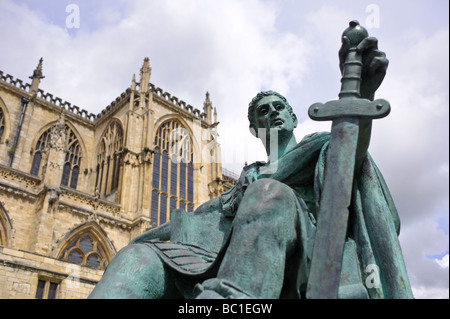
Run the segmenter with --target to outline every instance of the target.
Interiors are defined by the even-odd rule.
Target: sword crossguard
[[[324,103],[316,103],[311,106],[308,111],[308,114],[311,119],[318,121],[326,121],[336,119],[336,118],[347,117],[365,119],[379,119],[385,117],[389,114],[391,109],[390,104],[387,100],[379,99],[372,101],[365,99],[353,99],[350,108],[347,99],[341,99],[339,100],[331,101]]]

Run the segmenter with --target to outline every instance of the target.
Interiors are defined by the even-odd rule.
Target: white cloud
[[[415,289],[421,293],[414,297],[419,298],[425,292],[422,288],[427,287],[432,291],[443,291],[448,290],[449,275],[448,268],[441,267],[435,259],[430,258],[430,256],[439,255],[448,252],[449,235],[439,229],[439,224],[429,218],[424,217],[414,222],[403,226],[400,236],[400,241],[408,273],[413,290]]]
[[[440,259],[435,259],[436,263],[442,268],[449,268],[449,254],[446,254],[445,256]]]
[[[449,299],[449,290],[445,288],[439,288],[422,286],[420,287],[414,287],[412,288],[413,294],[415,299]]]

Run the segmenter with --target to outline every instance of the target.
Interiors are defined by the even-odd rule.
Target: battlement
[[[149,83],[149,90],[157,97],[163,100],[172,104],[177,107],[202,120],[206,120],[206,113],[203,112],[195,108],[191,105],[180,99],[174,96],[151,83]],[[113,112],[117,107],[121,106],[123,101],[128,101],[132,91],[132,89],[128,87],[125,91],[112,102],[96,116],[96,120],[98,120],[111,112]],[[139,92],[140,83],[136,81],[136,88],[135,93]]]
[[[164,100],[173,104],[179,108],[189,113],[202,120],[206,120],[206,113],[203,112],[195,108],[191,105],[186,103],[185,101],[181,100],[175,96],[174,96],[158,87],[155,87],[151,82],[150,85],[150,89],[155,95]]]
[[[8,74],[4,75],[3,71],[0,70],[0,81],[4,82],[10,85],[20,89],[24,91],[29,92],[30,88],[31,88],[31,84],[27,83],[24,84],[22,80],[20,79],[15,79],[12,75]]]
[[[101,112],[97,114],[96,119],[97,120],[99,120],[112,112],[122,105],[124,101],[128,101],[128,99],[131,93],[131,90],[132,89],[128,88],[123,92],[113,101],[107,106]]]
[[[132,91],[129,87],[113,101],[100,112],[96,115],[85,110],[62,99],[40,89],[39,88],[36,94],[36,98],[54,105],[78,116],[92,123],[94,123],[112,112],[122,105],[124,101],[128,101]],[[149,89],[154,95],[163,100],[170,103],[201,120],[206,120],[206,113],[203,112],[173,95],[150,83]],[[8,85],[27,93],[30,93],[31,84],[25,83],[20,79],[15,78],[9,74],[5,74],[0,69],[0,81]],[[135,83],[138,88],[140,83]]]
[[[76,115],[82,118],[91,122],[94,122],[96,118],[96,115],[85,110],[76,105],[72,105],[70,102],[64,101],[60,97],[55,97],[52,93],[45,92],[41,89],[38,89],[36,96],[39,100],[47,102],[52,104]],[[4,75],[3,71],[0,70],[0,82],[3,82],[27,93],[30,93],[31,84],[27,83],[24,84],[22,80],[15,78],[9,74]]]

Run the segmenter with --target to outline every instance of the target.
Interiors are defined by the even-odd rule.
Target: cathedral
[[[106,266],[116,253],[138,235],[169,220],[172,209],[183,209],[190,213],[202,203],[229,189],[234,185],[236,177],[222,169],[220,145],[217,140],[217,113],[207,92],[202,111],[150,83],[151,70],[149,59],[145,57],[138,81],[134,75],[130,86],[109,105],[96,115],[40,89],[39,84],[44,77],[42,58],[30,78],[30,84],[0,71],[0,299],[65,299],[86,298],[100,279]]]

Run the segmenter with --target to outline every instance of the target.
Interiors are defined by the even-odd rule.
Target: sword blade
[[[313,251],[313,255],[307,289],[307,297],[311,299],[334,299],[338,298],[338,292],[344,247],[347,230],[349,212],[348,209],[351,203],[352,187],[353,183],[356,151],[358,139],[359,119],[355,118],[340,118],[333,121],[324,175],[323,186],[319,207],[317,230]]]

